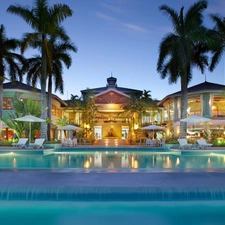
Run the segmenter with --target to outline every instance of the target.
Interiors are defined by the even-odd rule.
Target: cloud
[[[108,21],[116,21],[116,19],[105,14],[101,13],[96,13],[97,16],[102,19]]]
[[[117,6],[110,4],[105,3],[101,3],[101,6],[105,8],[106,9],[110,10],[111,12],[120,13],[118,14],[124,13],[124,11],[119,4],[119,6]]]
[[[142,27],[136,25],[123,23],[122,25],[127,28],[134,31],[139,32],[148,32],[148,30]]]

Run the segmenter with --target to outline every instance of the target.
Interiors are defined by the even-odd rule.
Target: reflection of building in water
[[[102,168],[102,153],[100,153],[96,152],[94,158],[94,166],[97,167]]]
[[[124,168],[129,168],[129,158],[127,153],[122,153],[121,162],[121,167]]]
[[[139,165],[138,161],[137,156],[132,156],[131,163],[131,167],[134,168],[138,168],[139,166]]]

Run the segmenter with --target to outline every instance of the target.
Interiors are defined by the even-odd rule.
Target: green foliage
[[[61,127],[69,124],[69,119],[67,118],[60,118],[56,120],[56,124]]]
[[[225,145],[225,139],[221,138],[216,138],[218,139],[214,139],[212,142],[213,146],[222,147],[224,147]]]
[[[1,140],[0,142],[0,146],[11,146],[12,145],[12,141],[5,140]]]
[[[14,119],[25,116],[29,114],[38,117],[42,116],[41,115],[41,106],[40,102],[36,101],[34,101],[30,98],[26,101],[20,101],[18,98],[14,97],[13,101],[13,105],[14,111],[7,112],[7,117],[2,118],[4,122],[10,129],[14,130],[16,134],[18,137],[22,137],[24,135],[28,137],[29,132],[30,128],[29,129],[30,124],[29,122],[17,121]],[[31,123],[31,137],[33,140],[36,130],[40,130],[41,124],[39,123]]]

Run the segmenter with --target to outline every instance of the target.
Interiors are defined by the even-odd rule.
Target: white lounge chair
[[[36,149],[44,148],[43,144],[45,140],[46,139],[39,138],[35,139],[35,142],[34,143],[30,143],[29,146],[33,148],[38,148]]]
[[[16,143],[12,143],[13,147],[19,147],[21,149],[22,148],[26,148],[26,143],[28,140],[28,138],[19,138],[19,141]]]
[[[158,140],[158,146],[161,147],[165,144],[166,140],[164,139],[160,140]]]
[[[208,147],[210,147],[214,144],[211,144],[207,143],[205,139],[197,139],[197,143],[199,144],[199,148],[204,149]]]
[[[185,139],[178,139],[179,145],[180,145],[179,148],[182,149],[190,149],[192,146],[192,144],[187,143],[187,140]]]
[[[150,145],[151,143],[151,139],[150,138],[146,138],[146,145]]]

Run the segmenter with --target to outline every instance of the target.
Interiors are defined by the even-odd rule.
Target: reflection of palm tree
[[[24,58],[19,54],[12,52],[12,51],[17,49],[19,46],[19,41],[15,39],[9,39],[6,37],[5,28],[2,24],[0,30],[0,81],[0,138],[1,136],[2,128],[2,124],[3,94],[3,82],[5,81],[6,77],[6,71],[8,71],[8,75],[11,81],[16,81],[18,77],[21,82],[22,79],[22,71],[20,65],[20,64],[24,63]]]
[[[181,82],[181,118],[187,118],[187,83],[191,80],[192,76],[192,67],[197,66],[204,74],[204,69],[208,64],[208,58],[205,53],[209,50],[205,42],[207,29],[203,26],[202,16],[202,12],[207,8],[207,1],[203,0],[199,1],[190,7],[186,14],[183,13],[185,7],[182,7],[179,14],[171,8],[165,5],[160,6],[160,10],[164,13],[169,16],[172,22],[173,26],[174,33],[170,33],[165,36],[160,44],[160,51],[157,66],[157,70],[160,74],[162,79],[163,79],[169,76],[169,83],[176,83],[179,77]],[[181,122],[180,135],[182,138],[186,137],[186,123]]]
[[[13,5],[10,5],[7,11],[14,14],[19,16],[25,20],[34,30],[34,33],[26,33],[23,39],[22,52],[24,52],[29,46],[33,48],[37,48],[41,50],[42,55],[41,60],[41,66],[42,64],[41,71],[41,117],[46,120],[46,85],[47,63],[47,58],[49,57],[48,40],[49,35],[56,35],[56,34],[64,40],[65,40],[69,37],[66,36],[63,28],[59,26],[61,22],[63,22],[67,17],[72,16],[72,11],[67,5],[63,4],[55,4],[50,8],[47,0],[35,0],[34,6],[30,8],[26,6],[22,6],[17,4]],[[41,136],[46,139],[46,127],[45,123],[42,123]],[[38,41],[41,40],[41,45],[37,45],[36,41],[40,42]]]

